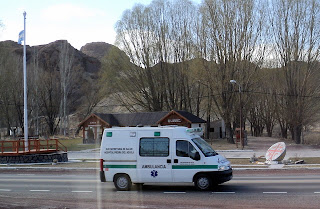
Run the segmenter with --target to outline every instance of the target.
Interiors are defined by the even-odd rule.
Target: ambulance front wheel
[[[195,182],[195,187],[199,190],[203,191],[204,190],[208,190],[212,185],[212,181],[210,177],[204,174],[199,174],[201,175],[196,176],[195,180],[194,184]]]
[[[117,190],[122,191],[127,191],[131,189],[132,183],[129,176],[125,174],[117,174],[114,178],[114,184]]]

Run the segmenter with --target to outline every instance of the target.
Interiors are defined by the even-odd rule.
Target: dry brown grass
[[[304,164],[320,164],[320,158],[318,157],[296,157],[294,158],[289,158],[289,160],[291,160],[293,162],[300,161],[298,160],[303,160],[304,162]]]
[[[305,144],[314,145],[320,145],[320,132],[312,131],[314,132],[304,132],[303,134],[304,142]]]
[[[238,144],[238,149],[236,145],[237,144],[232,144],[228,143],[226,139],[211,139],[206,141],[211,145],[214,150],[242,150],[240,144],[239,142]],[[250,147],[245,145],[244,150],[246,150],[250,149]]]

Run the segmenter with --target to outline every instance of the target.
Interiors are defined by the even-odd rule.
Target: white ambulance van
[[[202,128],[189,128],[178,126],[173,127],[169,126],[161,127],[129,127],[109,128],[104,130],[101,144],[100,161],[100,178],[101,182],[113,182],[117,190],[130,190],[132,183],[136,184],[177,183],[194,183],[197,189],[202,190],[206,190],[215,185],[228,181],[232,179],[232,169],[228,160],[214,151],[208,143],[196,134]]]

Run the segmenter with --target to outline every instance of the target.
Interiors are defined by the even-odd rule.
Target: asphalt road
[[[196,191],[191,185],[167,186],[156,186],[146,185],[141,188],[134,186],[132,191],[124,192],[120,192],[116,191],[112,183],[101,183],[96,172],[81,172],[77,171],[59,172],[31,172],[7,171],[3,172],[0,170],[0,208],[194,208],[309,208],[320,208],[320,174],[319,170],[310,173],[290,172],[285,172],[279,171],[268,173],[264,173],[263,171],[235,172],[234,179],[209,191],[203,192]]]

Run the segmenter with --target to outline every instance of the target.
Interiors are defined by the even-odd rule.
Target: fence
[[[17,155],[30,154],[47,153],[51,153],[59,151],[62,151],[67,152],[67,148],[57,139],[40,140],[38,139],[29,139],[27,148],[26,150],[25,142],[24,140],[4,141],[0,141],[0,155]]]

